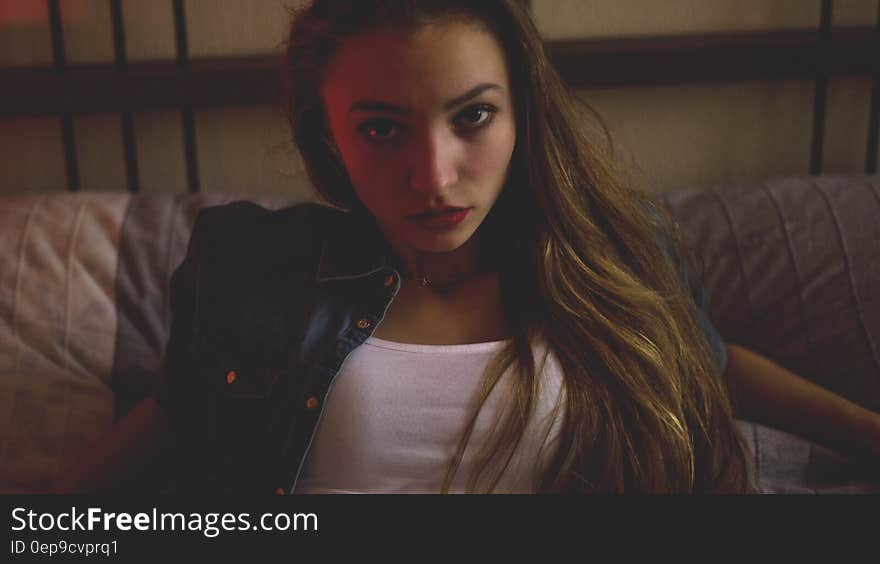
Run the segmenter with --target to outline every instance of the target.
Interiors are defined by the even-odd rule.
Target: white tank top
[[[456,345],[414,345],[369,338],[346,359],[331,389],[295,491],[301,493],[438,493],[468,421],[478,404],[484,371],[490,360],[508,341]],[[555,451],[557,435],[563,418],[562,373],[553,354],[546,354],[546,347],[536,345],[534,349],[539,384],[536,408],[512,460],[494,491],[501,493],[526,493],[535,491],[535,479]],[[481,410],[460,467],[448,491],[455,493],[466,491],[475,458],[502,406],[501,399],[509,390],[513,371],[508,371],[498,383]]]

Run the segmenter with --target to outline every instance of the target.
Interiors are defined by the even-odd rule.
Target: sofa
[[[181,262],[197,209],[241,198],[213,193],[144,195],[84,192],[0,197],[0,477],[0,493],[36,493],[45,491],[58,474],[150,391],[160,371],[169,328],[168,283],[173,270]],[[756,350],[796,372],[871,409],[880,410],[880,179],[876,176],[782,177],[761,182],[697,189],[683,188],[662,196],[703,263],[703,281],[709,296],[709,313],[725,340]],[[867,467],[824,447],[775,429],[745,421],[738,422],[752,456],[753,471],[759,491],[766,493],[880,493],[880,478]],[[269,196],[250,199],[274,209],[292,202]]]

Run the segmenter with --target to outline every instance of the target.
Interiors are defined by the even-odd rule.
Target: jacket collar
[[[320,283],[336,280],[348,280],[366,277],[389,267],[393,254],[374,219],[368,213],[361,211],[340,212],[330,223],[323,241],[315,280]]]

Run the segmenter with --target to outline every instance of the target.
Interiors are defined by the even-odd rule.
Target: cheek
[[[503,180],[510,163],[515,143],[515,129],[513,124],[502,123],[487,139],[484,143],[480,144],[478,149],[471,152],[469,160],[472,170],[479,176],[488,180],[492,179],[498,181]]]
[[[388,167],[376,166],[376,159],[358,143],[356,139],[346,136],[338,136],[336,140],[344,166],[355,191],[357,195],[366,206],[371,207],[376,201],[382,186],[387,186]]]
[[[350,174],[351,179],[357,190],[369,194],[373,194],[380,190],[381,186],[386,185],[388,174],[388,166],[378,166],[375,160],[358,156],[346,162],[346,167]]]

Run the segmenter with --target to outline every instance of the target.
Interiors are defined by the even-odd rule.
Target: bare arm
[[[728,363],[725,377],[737,417],[780,429],[832,448],[845,455],[869,459],[875,463],[880,463],[880,414],[864,408],[791,372],[759,354],[735,345],[727,345]]]
[[[129,486],[146,485],[156,477],[151,473],[169,450],[171,437],[165,417],[159,405],[150,397],[139,404],[104,436],[82,453],[73,466],[64,470],[51,489],[51,493],[92,493],[118,491]]]

